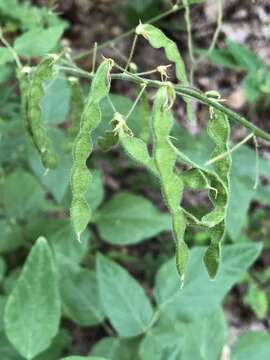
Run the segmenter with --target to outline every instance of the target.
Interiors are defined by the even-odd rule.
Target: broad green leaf
[[[235,344],[232,349],[232,360],[268,360],[270,352],[270,335],[265,332],[257,332],[247,332],[241,335],[240,336]]]
[[[57,335],[53,340],[50,347],[43,353],[37,356],[34,360],[59,360],[60,357],[64,350],[67,350],[72,340],[69,334],[66,330],[60,329],[59,333]]]
[[[54,77],[50,82],[46,84],[45,89],[45,95],[41,102],[41,107],[44,120],[47,124],[59,124],[65,122],[68,115],[70,99],[70,89],[67,80],[59,77]]]
[[[143,333],[146,331],[153,316],[153,310],[149,300],[146,296],[144,290],[134,278],[130,276],[128,272],[119,265],[100,254],[97,255],[97,274],[101,300],[104,310],[110,321],[120,336],[124,338],[134,337]]]
[[[14,50],[20,55],[28,58],[40,56],[44,56],[55,49],[57,44],[63,33],[64,29],[64,25],[56,25],[46,29],[40,28],[35,28],[26,32],[20,36],[16,38],[14,45]]]
[[[79,325],[84,326],[93,326],[103,322],[104,320],[104,312],[101,305],[96,273],[90,270],[81,268],[64,257],[58,257],[60,279],[59,283],[60,287],[62,302],[65,314],[72,320]]]
[[[36,179],[29,173],[21,169],[17,169],[5,178],[4,189],[4,204],[6,211],[7,215],[11,218],[25,218],[30,216],[37,211],[41,209],[41,206],[44,200],[44,192],[42,188]]]
[[[0,332],[0,358],[4,360],[22,360],[26,358],[21,357],[18,353],[10,343],[6,337],[7,336],[3,333],[5,332]]]
[[[70,221],[70,219],[53,220],[54,225],[46,234],[49,242],[56,256],[61,255],[69,259],[75,263],[80,263],[83,259],[87,253],[89,249],[89,243],[90,235],[89,231],[85,231],[83,235],[82,233],[81,243],[78,242],[75,235],[74,236],[74,231]]]
[[[163,231],[169,231],[171,228],[171,220],[169,215],[160,213],[148,200],[140,196],[125,192],[123,192],[116,195],[108,202],[100,210],[95,221],[101,236],[108,243],[120,245],[128,245],[138,243],[144,240],[155,236]]]
[[[102,356],[107,358],[111,360],[127,360],[136,359],[138,343],[138,341],[131,339],[125,340],[117,338],[109,337],[104,337],[97,343],[93,347],[91,351],[91,356]]]
[[[167,359],[165,355],[169,356],[173,354],[176,357],[169,357],[175,359],[188,360],[192,359],[201,360],[216,360],[220,358],[221,352],[225,342],[227,333],[224,315],[221,308],[211,313],[211,316],[206,316],[202,317],[196,321],[190,322],[184,320],[166,318],[166,314],[163,315],[157,325],[153,327],[142,341],[140,348],[140,360],[150,360],[154,358],[157,360]]]
[[[0,253],[3,253],[11,251],[21,246],[22,242],[22,232],[20,226],[16,224],[11,224],[6,220],[0,220],[0,231],[1,235],[0,244]]]
[[[6,333],[9,340],[15,347],[21,355],[30,360],[48,348],[58,331],[60,317],[61,315],[61,306],[56,271],[52,254],[47,242],[44,238],[39,238],[33,247],[28,257],[18,280],[16,284],[8,298],[4,316]]]
[[[191,250],[187,268],[184,288],[180,291],[179,277],[177,273],[174,259],[170,260],[163,265],[157,274],[155,290],[155,296],[158,304],[162,311],[172,318],[182,315],[189,318],[199,317],[204,314],[210,314],[221,302],[226,294],[234,284],[238,282],[259,255],[262,248],[260,244],[238,244],[240,245],[223,246],[220,271],[214,281],[209,280],[201,261],[202,256],[205,250],[204,248],[195,248]]]
[[[61,202],[68,188],[69,183],[70,179],[70,170],[72,163],[72,159],[71,152],[66,149],[67,144],[66,140],[65,135],[62,130],[56,129],[52,129],[50,133],[50,137],[53,143],[55,152],[59,159],[59,165],[56,169],[45,174],[44,172],[44,168],[41,162],[40,157],[37,152],[32,146],[28,148],[28,158],[29,164],[39,180],[54,197],[59,204]]]

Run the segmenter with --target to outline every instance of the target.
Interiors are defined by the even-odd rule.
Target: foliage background
[[[94,355],[113,360],[181,359],[267,359],[270,352],[269,319],[269,250],[270,232],[269,215],[270,193],[270,145],[258,139],[260,157],[257,170],[254,145],[251,141],[234,153],[231,177],[231,197],[222,268],[215,282],[210,282],[200,262],[202,247],[207,245],[209,240],[203,231],[188,232],[188,244],[193,248],[185,286],[181,293],[173,260],[174,246],[170,233],[170,220],[159,193],[159,184],[142,169],[138,167],[117,149],[105,154],[96,149],[88,164],[94,171],[94,181],[87,195],[93,207],[94,218],[80,245],[76,241],[68,217],[70,201],[69,178],[71,163],[70,145],[66,136],[70,115],[70,87],[66,78],[58,77],[46,85],[46,94],[42,102],[43,116],[49,127],[54,146],[61,160],[61,167],[45,176],[38,156],[26,139],[20,113],[19,93],[12,58],[6,48],[0,47],[0,173],[0,237],[0,357],[8,360],[21,359],[23,343],[34,336],[34,327],[25,332],[25,340],[15,327],[36,312],[40,323],[52,323],[46,319],[49,311],[56,319],[59,311],[53,286],[54,278],[49,267],[42,267],[42,260],[49,264],[48,245],[36,240],[41,235],[47,238],[58,272],[62,314],[60,327],[48,329],[40,334],[41,343],[48,343],[32,349],[31,359],[55,360],[70,355]],[[138,19],[147,20],[167,10],[170,1],[79,1],[35,1],[0,0],[0,21],[5,36],[26,64],[35,65],[44,54],[69,46],[74,56],[90,49],[96,40],[99,44],[118,36],[138,23]],[[268,1],[249,2],[238,0],[225,1],[223,22],[217,48],[196,68],[194,85],[204,91],[216,89],[226,98],[226,105],[246,116],[255,124],[270,132],[268,116],[270,99],[269,44],[270,11]],[[199,104],[194,105],[198,121],[194,127],[186,119],[183,104],[179,101],[174,111],[179,124],[173,131],[180,148],[200,164],[207,160],[213,146],[206,135],[207,109]],[[16,283],[32,247],[33,263],[27,261],[28,270],[24,274],[33,288],[29,293],[37,293],[36,283],[52,284],[47,291],[55,301],[48,312],[39,305],[39,300],[30,296],[31,306],[27,307],[18,304],[11,316],[14,320],[8,333],[15,332],[16,346],[7,339],[7,327],[4,323],[5,303]],[[215,1],[192,1],[191,10],[195,53],[199,56],[208,45],[215,28],[217,11]],[[186,61],[190,65],[188,52],[184,13],[180,11],[159,21],[157,25],[176,41]],[[167,63],[162,52],[152,50],[141,40],[136,50],[134,61],[142,71]],[[137,93],[129,84],[118,82],[113,85],[112,102],[120,112],[127,113]],[[111,46],[104,47],[99,55],[115,58],[123,66],[123,55],[128,56],[132,37],[127,37]],[[201,214],[209,206],[204,192],[197,194],[185,192],[184,203]],[[102,123],[95,136],[105,129],[112,116],[110,105],[105,101],[102,106]],[[233,126],[232,143],[236,143],[246,136],[246,130],[238,126]],[[137,107],[129,121],[130,126],[136,131],[143,108]],[[91,56],[86,56],[77,62],[84,69],[91,71]],[[253,189],[257,171],[260,175],[259,187]],[[89,83],[82,81],[86,95]],[[28,299],[19,291],[18,298]],[[54,15],[49,11],[55,6]],[[153,94],[148,93],[150,103]],[[34,282],[33,275],[40,281]]]

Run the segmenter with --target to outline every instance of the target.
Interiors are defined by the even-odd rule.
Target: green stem
[[[191,63],[190,70],[190,84],[193,85],[194,81],[194,74],[196,63],[196,61],[194,55],[193,43],[192,32],[191,21],[190,14],[190,10],[189,5],[190,7],[188,0],[183,0],[184,7],[185,11],[185,19],[187,32],[188,38],[188,50]]]
[[[246,119],[223,105],[217,101],[208,97],[202,92],[198,90],[191,87],[179,85],[175,84],[177,85],[173,85],[175,90],[178,95],[185,96],[194,100],[194,99],[205,105],[215,108],[226,114],[230,119],[238,123],[247,128],[256,136],[268,141],[270,141],[270,135],[250,122]],[[146,86],[157,88],[164,86],[164,83],[160,81],[147,79],[148,78],[142,78],[131,73],[125,72],[126,73],[112,74],[111,77],[112,79],[117,80],[127,81],[138,84],[146,84]],[[86,71],[77,68],[71,67],[60,66],[56,65],[57,69],[72,73],[83,77],[91,79],[93,75]]]
[[[244,144],[250,140],[250,139],[254,137],[254,135],[255,134],[251,133],[241,141],[234,146],[232,148],[225,152],[211,159],[204,164],[206,165],[210,165],[218,161],[222,160],[222,159],[238,149],[239,148]]]
[[[118,42],[131,35],[135,32],[136,28],[137,27],[135,27],[113,39],[107,41],[97,47],[97,51],[99,51],[109,46]],[[183,8],[183,6],[174,6],[174,7],[165,12],[154,17],[145,22],[151,24],[156,22],[170,15],[175,13]],[[78,54],[73,57],[73,60],[78,60],[93,53],[94,49],[90,49],[92,50],[85,51]]]

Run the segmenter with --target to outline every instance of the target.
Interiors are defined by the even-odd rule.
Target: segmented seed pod
[[[87,160],[93,149],[93,143],[91,137],[92,132],[94,131],[101,121],[101,117],[100,102],[108,95],[110,88],[110,78],[109,76],[114,62],[110,59],[105,59],[100,65],[96,72],[91,85],[88,99],[83,111],[80,123],[80,129],[73,146],[73,166],[71,172],[71,180],[72,200],[70,212],[73,226],[79,240],[81,234],[87,226],[91,218],[91,211],[86,199],[85,194],[91,182],[91,174],[86,164]]]
[[[175,66],[176,74],[177,79],[181,82],[181,84],[185,86],[189,86],[188,79],[186,73],[185,65],[176,44],[170,39],[158,28],[150,24],[139,24],[136,29],[136,34],[142,36],[149,42],[151,46],[157,49],[164,48],[165,54],[168,60],[173,62]],[[186,98],[185,101],[187,105],[187,109],[188,117],[191,121],[193,118],[193,113],[191,104],[190,100]]]
[[[42,114],[41,107],[40,103],[45,93],[44,90],[44,83],[49,80],[50,80],[53,74],[53,66],[55,62],[59,57],[55,55],[49,55],[38,65],[33,73],[28,97],[28,117],[33,141],[37,149],[40,154],[41,158],[43,164],[46,169],[52,169],[56,168],[58,163],[57,156],[52,152],[51,147],[51,142],[47,133],[47,130],[44,124]]]
[[[183,284],[185,271],[188,255],[188,248],[184,240],[184,236],[187,223],[186,217],[180,205],[182,199],[184,187],[184,182],[178,175],[176,171],[176,164],[177,156],[170,139],[170,135],[173,124],[173,119],[171,111],[171,107],[174,99],[173,90],[172,86],[166,85],[158,90],[155,98],[152,123],[154,142],[154,147],[153,151],[155,164],[158,172],[161,184],[163,196],[169,210],[172,216],[172,228],[174,237],[176,244],[176,265]]]
[[[230,125],[227,116],[219,110],[213,109],[210,111],[211,116],[208,129],[209,136],[212,138],[216,145],[212,157],[215,157],[225,152],[228,154],[221,159],[213,163],[213,169],[223,183],[226,189],[226,193],[224,193],[224,197],[227,197],[227,201],[224,207],[224,220],[209,230],[211,238],[211,243],[206,252],[204,258],[204,262],[210,277],[213,278],[216,276],[220,262],[220,246],[225,234],[225,225],[230,189],[230,183],[229,179],[231,166],[231,156],[229,151],[230,129]]]
[[[72,139],[76,137],[79,131],[80,127],[81,115],[83,111],[85,103],[84,94],[83,95],[83,90],[78,79],[74,77],[69,77],[68,81],[69,80],[71,92],[70,109],[71,109],[70,116],[70,126],[68,130],[70,135]]]

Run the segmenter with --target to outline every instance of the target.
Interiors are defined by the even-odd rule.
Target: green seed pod
[[[104,136],[102,136],[98,137],[97,142],[98,147],[104,152],[106,152],[110,150],[118,144],[119,140],[118,136],[112,131],[106,131]]]
[[[21,104],[20,102],[21,108],[21,114],[25,126],[26,132],[29,138],[33,141],[31,127],[28,116],[28,95],[30,87],[30,83],[29,74],[31,69],[29,67],[26,67],[22,68],[18,68],[16,72],[17,79],[19,83],[20,94]]]
[[[164,34],[161,30],[150,24],[139,24],[136,29],[136,34],[142,36],[149,42],[151,46],[157,49],[164,48],[165,53],[168,60],[173,62],[175,64],[176,76],[179,81],[185,86],[188,86],[189,84],[186,73],[185,65],[176,44]],[[187,106],[187,110],[189,119],[192,120],[193,118],[193,113],[190,100],[189,99],[185,99]]]
[[[93,145],[91,137],[92,132],[97,128],[101,120],[100,102],[108,95],[110,87],[110,82],[109,75],[113,65],[112,59],[105,59],[100,65],[96,73],[92,82],[88,99],[82,114],[80,125],[80,129],[73,146],[73,166],[71,172],[71,179],[72,201],[70,212],[73,225],[79,241],[81,234],[85,229],[91,218],[91,213],[90,208],[86,200],[85,195],[91,181],[91,175],[86,164],[88,158],[92,151]]]
[[[78,79],[74,77],[71,77],[67,80],[69,80],[71,92],[71,105],[70,121],[71,123],[69,129],[69,133],[73,139],[74,138],[75,138],[79,132],[80,126],[81,115],[83,111],[85,102],[84,96],[82,88]]]
[[[209,135],[217,145],[211,157],[215,157],[223,153],[227,152],[227,156],[226,156],[212,164],[215,172],[223,182],[227,191],[224,197],[227,195],[227,201],[224,207],[224,220],[222,221],[214,227],[210,229],[211,243],[206,252],[204,258],[204,262],[210,277],[214,278],[218,270],[220,261],[220,245],[225,233],[225,222],[229,198],[230,186],[229,178],[231,166],[231,156],[229,151],[230,125],[227,116],[223,113],[217,110],[211,110],[212,115],[209,123],[208,130]]]
[[[187,261],[188,253],[188,248],[184,240],[184,236],[187,223],[185,215],[180,205],[183,194],[184,186],[184,182],[178,175],[175,168],[177,157],[176,153],[171,143],[170,134],[173,123],[173,119],[170,108],[171,106],[171,94],[172,88],[166,85],[158,90],[154,103],[153,120],[154,149],[153,151],[155,164],[160,178],[163,196],[169,210],[172,216],[172,223],[173,233],[176,244],[176,263],[177,269],[181,277],[183,283],[184,277],[184,273]]]
[[[57,165],[57,159],[56,155],[52,153],[51,148],[51,143],[47,133],[47,130],[43,122],[41,109],[40,104],[41,100],[44,95],[43,83],[51,78],[53,74],[53,65],[58,57],[50,55],[43,60],[41,62],[36,68],[33,74],[30,88],[29,92],[28,109],[28,117],[33,141],[37,149],[40,154],[41,158],[43,164],[46,169],[54,169]]]

